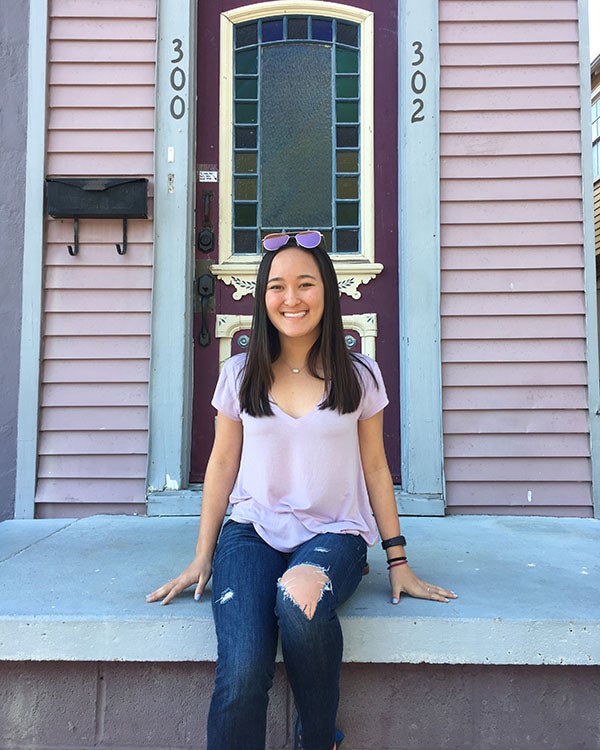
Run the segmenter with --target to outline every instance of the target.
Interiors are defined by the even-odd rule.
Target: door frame
[[[443,451],[440,327],[439,141],[439,53],[437,0],[398,0],[399,87],[399,237],[401,433],[402,486],[396,492],[400,514],[443,515],[445,504]],[[155,134],[154,261],[149,394],[149,433],[147,482],[148,514],[198,514],[198,493],[187,491],[190,459],[192,396],[192,334],[194,259],[195,146],[196,118],[195,103],[196,27],[195,0],[158,0],[157,59]],[[340,4],[321,2],[321,10],[339,11]],[[281,13],[281,5],[277,2],[257,4],[261,9],[271,5]],[[294,12],[302,12],[303,2],[293,2]],[[423,104],[414,120],[417,99]],[[432,302],[423,309],[422,299]]]

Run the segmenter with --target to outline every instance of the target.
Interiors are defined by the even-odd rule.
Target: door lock
[[[203,226],[198,234],[197,241],[197,250],[205,254],[210,253],[214,248],[215,242],[215,238],[211,220],[210,219],[210,204],[214,195],[213,191],[203,191],[203,212],[204,210]]]

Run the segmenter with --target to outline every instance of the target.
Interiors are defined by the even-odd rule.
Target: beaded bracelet
[[[387,564],[392,563],[400,561],[406,561],[408,557],[404,556],[398,556],[400,557],[391,558],[387,560]]]
[[[389,565],[388,566],[388,570],[392,569],[392,568],[408,564],[408,561],[406,560],[402,561],[401,561],[393,563]]]

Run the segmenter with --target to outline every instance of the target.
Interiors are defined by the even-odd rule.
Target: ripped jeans
[[[332,750],[335,739],[335,721],[339,697],[339,681],[343,641],[336,607],[348,599],[358,586],[366,563],[366,544],[362,537],[348,534],[320,534],[289,553],[278,552],[262,540],[251,525],[228,521],[222,529],[213,563],[213,609],[218,645],[215,685],[208,718],[207,750],[265,750],[268,695],[274,674],[278,635],[280,635],[285,666],[302,726],[302,741],[304,750]]]

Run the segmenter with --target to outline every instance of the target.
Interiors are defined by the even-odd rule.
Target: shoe
[[[302,750],[302,740],[300,720],[298,714],[296,717],[294,729],[294,743],[293,750]],[[334,745],[333,750],[337,750],[340,746],[345,736],[340,730],[336,728],[336,736]]]

